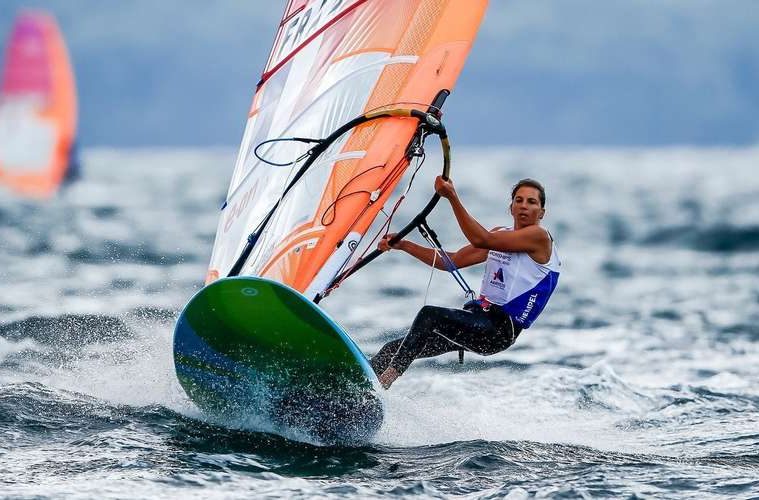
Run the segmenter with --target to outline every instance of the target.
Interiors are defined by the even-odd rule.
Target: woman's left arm
[[[489,231],[480,224],[467,210],[459,198],[451,181],[447,181],[438,176],[435,181],[435,191],[449,201],[460,228],[467,239],[474,247],[484,249],[507,252],[533,252],[543,247],[547,237],[546,231],[538,226],[530,226],[512,231]]]

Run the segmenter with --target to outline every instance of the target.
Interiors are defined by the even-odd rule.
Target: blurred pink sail
[[[77,101],[74,78],[66,46],[54,18],[49,14],[38,11],[25,11],[17,17],[6,47],[0,92],[0,183],[23,196],[48,197],[54,194],[64,179],[71,162],[76,133]]]

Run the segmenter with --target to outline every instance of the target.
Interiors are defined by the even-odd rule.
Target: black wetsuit
[[[445,353],[463,350],[483,355],[489,355],[505,350],[514,343],[522,328],[497,306],[493,304],[486,312],[475,300],[466,304],[463,309],[453,309],[434,306],[424,306],[417,315],[408,333],[405,337],[386,343],[371,360],[371,366],[378,376],[391,366],[402,375],[414,359],[437,356]]]

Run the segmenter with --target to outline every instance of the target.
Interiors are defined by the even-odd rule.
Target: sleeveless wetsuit
[[[489,252],[483,277],[480,298],[465,305],[463,310],[432,306],[424,306],[419,312],[406,336],[388,343],[372,358],[371,364],[378,376],[392,365],[401,375],[415,359],[436,356],[449,352],[465,350],[482,355],[494,354],[510,347],[524,328],[528,328],[542,311],[558,282],[560,262],[552,237],[551,257],[546,264],[536,263],[526,252]]]

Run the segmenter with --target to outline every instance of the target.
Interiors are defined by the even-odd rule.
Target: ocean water
[[[387,418],[375,441],[360,448],[329,447],[207,421],[185,396],[174,375],[171,347],[173,322],[180,309],[202,283],[235,153],[231,150],[85,150],[83,178],[49,202],[30,202],[0,192],[0,496],[18,498],[205,498],[417,496],[427,498],[759,498],[759,173],[759,149],[550,149],[455,148],[453,178],[465,205],[488,227],[510,222],[505,209],[511,184],[527,175],[543,181],[548,191],[546,224],[558,242],[564,273],[544,315],[507,351],[487,358],[469,354],[460,366],[455,354],[417,362],[386,394]],[[407,255],[391,252],[346,282],[322,304],[368,355],[405,330],[422,304],[461,305],[464,296],[446,273],[432,273]],[[425,203],[440,159],[431,153],[394,221],[397,228]],[[454,250],[464,242],[444,202],[429,220],[447,249]],[[466,280],[477,289],[482,268],[465,269]]]

